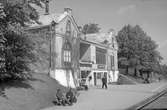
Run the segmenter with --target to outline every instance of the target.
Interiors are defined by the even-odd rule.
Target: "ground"
[[[65,92],[66,88],[64,87],[63,87],[56,82],[57,81],[44,74],[39,74],[35,73],[34,75],[33,73],[33,79],[27,82],[22,82],[14,81],[3,84],[1,84],[0,104],[0,110],[38,110],[42,108],[45,108],[49,106],[53,106],[52,100],[53,102],[54,98],[57,88],[62,88]]]
[[[78,102],[72,106],[55,106],[44,109],[42,110],[118,110],[127,109],[133,106],[157,93],[166,87],[167,87],[167,83],[165,82],[161,82],[159,83],[146,84],[130,85],[110,85],[108,89],[101,89],[101,87],[95,87],[91,88],[87,91],[81,91],[78,100]]]
[[[109,85],[109,89],[101,89],[101,86],[96,87],[92,87],[87,91],[80,91],[80,94],[78,98],[78,102],[72,106],[65,106],[67,107],[59,106],[55,106],[52,102],[54,99],[55,94],[57,89],[60,88],[64,90],[65,91],[68,89],[59,85],[57,81],[44,74],[33,74],[33,79],[27,82],[13,82],[5,83],[5,85],[0,85],[1,89],[0,96],[0,110],[53,110],[59,109],[64,110],[108,110],[108,109],[112,110],[119,109],[124,109],[130,107],[135,104],[155,94],[162,89],[167,86],[167,83],[162,82],[158,83],[146,84],[124,85]]]

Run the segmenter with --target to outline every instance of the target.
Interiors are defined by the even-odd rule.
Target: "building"
[[[48,14],[48,10],[46,7],[46,11],[47,11],[45,15],[41,15],[39,19],[39,23],[38,24],[36,23],[32,24],[28,30],[34,33],[43,33],[44,35],[44,37],[48,37],[48,39],[46,38],[47,41],[50,46],[49,46],[48,51],[50,47],[50,57],[49,63],[50,62],[48,71],[51,77],[55,78],[59,83],[65,86],[69,87],[75,87],[77,83],[76,81],[77,81],[79,70],[79,38],[80,32],[74,18],[72,14],[72,10],[69,8],[65,8],[63,13],[59,14],[55,13],[51,14]]]
[[[80,61],[79,59],[80,67],[80,79],[83,81],[87,81],[85,82],[89,85],[101,85],[101,77],[102,79],[103,75],[106,75],[108,79],[108,82],[116,82],[118,78],[118,69],[117,52],[118,48],[116,40],[114,35],[114,31],[112,29],[110,32],[105,34],[101,33],[90,34],[84,35],[81,36],[80,47]]]
[[[101,79],[104,74],[108,76],[108,82],[116,82],[118,78],[117,50],[118,50],[116,41],[112,31],[106,34],[96,34],[82,35],[78,27],[72,14],[72,10],[69,8],[65,8],[63,13],[59,14],[55,13],[49,14],[48,2],[46,2],[46,11],[45,15],[41,15],[39,19],[39,23],[33,23],[28,30],[33,33],[37,33],[38,36],[43,37],[45,44],[43,45],[47,45],[47,48],[42,48],[42,44],[40,48],[44,50],[50,50],[46,52],[48,52],[49,60],[49,64],[43,62],[43,64],[47,64],[48,68],[47,70],[50,76],[55,79],[61,84],[68,87],[75,87],[79,85],[79,81],[84,80],[91,85],[98,85],[101,83]],[[103,42],[105,38],[107,42]]]

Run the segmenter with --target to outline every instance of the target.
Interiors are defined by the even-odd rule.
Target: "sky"
[[[112,28],[113,29],[117,32],[125,25],[130,24],[133,26],[136,25],[140,25],[145,32],[159,45],[158,50],[161,54],[162,57],[164,58],[163,63],[167,63],[167,48],[166,50],[167,44],[167,0],[52,0],[50,3],[50,13],[60,13],[64,11],[64,8],[71,8],[72,10],[73,15],[78,25],[81,26],[88,23],[97,23],[101,29],[101,32],[108,32],[108,30]]]

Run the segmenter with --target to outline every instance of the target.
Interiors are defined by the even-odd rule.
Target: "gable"
[[[71,32],[72,36],[77,37],[79,33],[79,31],[78,27],[73,18],[74,17],[72,17],[69,15],[68,15],[62,19],[59,23],[56,29],[57,33],[62,34],[60,35],[64,35],[66,31],[66,26],[68,21],[70,21],[71,25]]]

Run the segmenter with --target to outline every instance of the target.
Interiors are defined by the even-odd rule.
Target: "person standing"
[[[102,79],[102,87],[103,89],[105,85],[105,89],[107,89],[107,76],[105,74]]]

